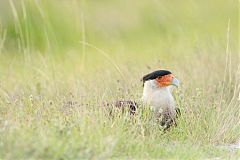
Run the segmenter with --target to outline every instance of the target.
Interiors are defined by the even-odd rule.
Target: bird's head
[[[145,82],[150,80],[154,80],[156,82],[157,86],[161,88],[162,87],[166,87],[172,85],[177,87],[179,86],[179,82],[170,71],[166,70],[159,70],[155,71],[146,75],[142,78],[143,84],[143,86]]]

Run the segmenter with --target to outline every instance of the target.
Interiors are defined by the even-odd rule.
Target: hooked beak
[[[175,76],[172,80],[172,83],[171,84],[177,87],[179,86],[179,82],[177,78],[176,80]]]

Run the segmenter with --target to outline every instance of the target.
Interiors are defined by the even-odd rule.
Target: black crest
[[[156,78],[170,74],[172,74],[170,71],[166,70],[158,70],[156,71],[155,71],[146,75],[142,78],[143,83],[144,85],[145,81],[156,79]]]

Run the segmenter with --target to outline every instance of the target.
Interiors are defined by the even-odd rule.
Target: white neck
[[[149,80],[144,83],[143,96],[142,98],[143,102],[144,102],[150,105],[154,111],[155,111],[164,110],[162,111],[170,110],[174,110],[174,99],[171,92],[172,92],[172,86],[160,87],[158,86],[156,81],[154,80]]]

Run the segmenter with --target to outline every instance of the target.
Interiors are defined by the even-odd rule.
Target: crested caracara
[[[178,114],[180,114],[180,110],[175,107],[174,97],[173,99],[172,92],[173,88],[179,86],[179,82],[170,71],[166,70],[158,70],[144,76],[142,80],[143,80],[143,87],[144,85],[142,99],[143,103],[148,104],[151,108],[151,109],[158,118],[161,118],[161,125],[167,127],[165,128],[169,128],[171,124],[175,123],[175,119]]]
[[[166,70],[157,70],[146,75],[142,77],[143,85],[143,93],[141,101],[141,103],[146,104],[151,107],[151,109],[154,113],[157,118],[160,119],[160,123],[164,128],[165,129],[169,128],[172,124],[176,124],[175,121],[176,117],[180,114],[180,110],[179,109],[175,107],[175,104],[174,99],[172,95],[172,91],[174,88],[179,86],[179,82],[170,71]],[[126,108],[129,108],[130,112],[130,114],[134,114],[139,106],[138,102],[132,101],[128,101],[120,100],[122,101],[117,101],[112,105],[122,109]]]

